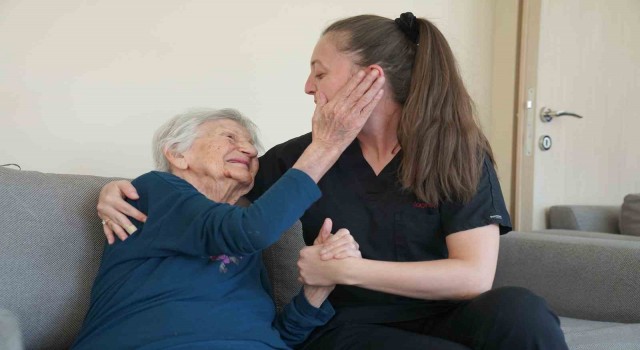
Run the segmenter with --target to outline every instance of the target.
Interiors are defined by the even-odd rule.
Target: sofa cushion
[[[90,289],[101,258],[103,245],[105,241],[100,220],[96,213],[96,203],[101,186],[114,179],[91,176],[46,174],[29,171],[22,171],[0,168],[0,305],[15,313],[21,324],[25,349],[62,349],[70,346],[84,318],[88,306]]]
[[[625,196],[620,215],[620,230],[621,234],[628,235],[640,236],[640,194],[630,194]]]
[[[592,321],[561,317],[561,326],[570,349],[575,350],[636,350],[640,349],[640,324],[630,324]]]
[[[500,237],[500,249],[494,287],[515,286],[527,288],[546,299],[549,305],[557,314],[568,317],[613,322],[640,323],[640,300],[637,296],[640,289],[640,280],[638,272],[640,268],[640,239],[630,236],[626,239],[606,239],[555,234],[551,232],[537,233],[515,231]]]
[[[272,286],[274,299],[278,312],[298,293],[302,285],[298,280],[298,275],[297,261],[299,256],[299,252],[305,245],[302,234],[302,226],[299,220],[292,227],[288,229],[278,241],[263,252],[263,260],[267,269]]]

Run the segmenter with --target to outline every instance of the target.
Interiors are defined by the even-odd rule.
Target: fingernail
[[[129,226],[127,226],[126,229],[127,231],[130,235],[136,232],[137,230],[137,228],[133,225]]]
[[[323,255],[327,254],[327,250],[322,250],[321,249],[320,254]]]
[[[378,70],[375,70],[375,69],[371,71],[371,73],[374,77],[375,76],[379,74]]]
[[[358,72],[357,75],[360,79],[361,78],[364,76],[365,72],[361,70],[361,71]]]

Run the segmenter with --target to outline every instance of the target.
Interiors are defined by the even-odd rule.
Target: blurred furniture
[[[640,237],[640,194],[630,194],[624,197],[624,198],[621,206],[600,206],[578,205],[566,205],[552,206],[548,211],[549,227],[550,230],[563,230],[556,233],[577,236],[606,238],[613,239],[625,239],[630,236]],[[610,235],[591,234],[591,232],[615,234],[623,237],[614,237]]]

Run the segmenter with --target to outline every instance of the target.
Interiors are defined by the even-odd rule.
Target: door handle
[[[551,122],[555,117],[566,116],[572,116],[578,118],[583,118],[583,117],[577,114],[572,112],[562,111],[553,111],[552,109],[545,107],[543,107],[540,112],[540,117],[543,122]]]

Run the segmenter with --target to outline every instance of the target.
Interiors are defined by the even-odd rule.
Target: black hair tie
[[[416,17],[410,12],[401,13],[400,17],[395,19],[396,24],[403,32],[414,44],[418,44],[419,29]]]

